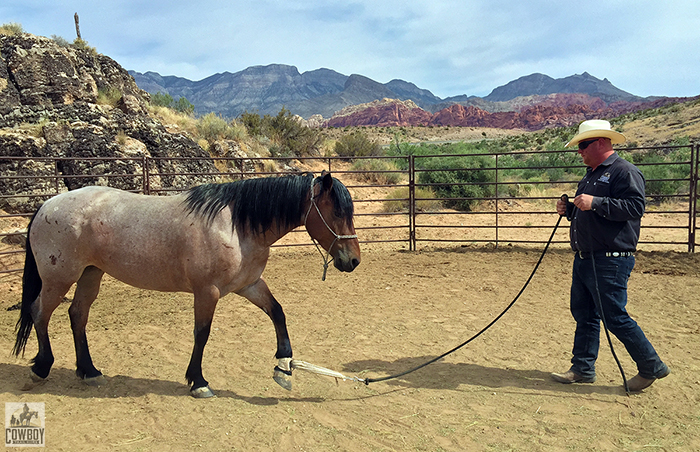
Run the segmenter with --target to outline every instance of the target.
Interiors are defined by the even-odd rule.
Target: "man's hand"
[[[562,199],[557,200],[556,207],[557,213],[562,216],[566,214],[566,210],[568,199],[568,197],[566,201]]]
[[[592,202],[594,198],[592,195],[584,194],[580,194],[574,198],[573,202],[576,207],[583,211],[591,210]]]

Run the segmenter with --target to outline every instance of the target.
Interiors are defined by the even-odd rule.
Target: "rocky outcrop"
[[[477,127],[508,129],[522,129],[531,131],[555,127],[569,127],[587,119],[608,118],[647,108],[657,108],[667,104],[692,100],[692,98],[661,98],[651,102],[636,101],[632,102],[621,101],[608,104],[601,99],[584,94],[552,94],[511,100],[511,111],[502,111],[490,112],[472,105],[452,104],[432,114],[420,108],[411,102],[388,99],[345,108],[323,123],[328,127],[367,126],[432,126]]]
[[[176,173],[216,171],[209,154],[184,134],[171,133],[157,120],[150,116],[146,108],[150,96],[138,87],[131,76],[115,61],[88,48],[64,47],[49,39],[28,34],[15,36],[0,35],[0,175],[0,191],[4,194],[28,194],[24,200],[0,201],[0,208],[12,212],[29,212],[44,199],[43,194],[98,183],[128,190],[140,190],[143,185],[143,157],[195,157],[197,160],[150,160],[158,173],[171,174],[150,178],[150,186],[154,189],[192,184],[192,178],[185,179]],[[42,180],[23,178],[37,175],[47,176]],[[16,159],[2,157],[32,157],[36,160]],[[197,182],[208,182],[212,178],[202,177]]]
[[[375,101],[357,106],[347,107],[340,111],[324,124],[328,127],[341,127],[350,126],[360,123],[363,125],[380,127],[397,126],[426,125],[430,120],[432,115],[419,107],[411,101],[402,101],[385,98],[379,101]]]

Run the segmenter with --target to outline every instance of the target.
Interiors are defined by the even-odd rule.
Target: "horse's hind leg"
[[[74,299],[69,309],[69,313],[73,334],[76,353],[76,375],[85,381],[88,385],[98,385],[103,383],[102,373],[94,367],[89,351],[86,334],[86,326],[88,319],[90,307],[98,295],[102,276],[105,273],[97,267],[91,266],[86,268],[77,283]]]
[[[38,341],[38,353],[32,361],[31,372],[32,380],[39,381],[46,379],[54,362],[54,358],[51,347],[48,332],[48,325],[52,314],[70,288],[73,283],[56,283],[44,282],[37,301],[32,306],[32,317]]]
[[[213,286],[196,290],[194,296],[194,314],[195,319],[194,338],[194,346],[190,361],[186,373],[186,378],[191,387],[190,391],[192,396],[196,398],[204,398],[213,397],[214,395],[203,376],[202,369],[202,361],[204,348],[209,338],[213,316],[220,294],[219,290]]]
[[[260,308],[268,315],[274,324],[277,341],[277,351],[275,356],[278,360],[278,365],[275,369],[273,378],[279,385],[288,390],[291,390],[292,386],[291,376],[292,374],[290,365],[292,356],[292,349],[286,324],[286,318],[281,306],[270,292],[264,280],[259,279],[256,283],[247,287],[237,294],[243,296]]]

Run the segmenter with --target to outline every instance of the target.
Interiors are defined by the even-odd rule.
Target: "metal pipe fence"
[[[34,209],[26,208],[69,189],[84,185],[110,185],[145,194],[166,195],[182,192],[204,180],[227,182],[253,177],[274,176],[307,168],[331,171],[351,191],[356,207],[355,224],[363,245],[386,243],[416,251],[420,244],[448,244],[537,245],[545,242],[558,218],[553,205],[563,192],[572,195],[586,167],[576,161],[575,151],[523,151],[506,153],[409,155],[349,158],[335,157],[292,157],[260,158],[212,157],[209,171],[191,171],[186,164],[194,159],[182,157],[93,157],[89,158],[17,157],[0,156],[0,167],[14,169],[0,174],[0,226],[0,241],[20,244],[22,231]],[[647,177],[647,188],[672,184],[674,191],[659,193],[647,190],[648,208],[642,223],[642,236],[638,249],[663,249],[694,252],[698,244],[696,240],[699,160],[699,146],[695,144],[683,147],[639,148],[624,152],[666,152],[682,148],[690,157],[671,162],[650,162],[637,164],[644,173],[646,168],[676,166],[673,177]],[[16,264],[21,260],[23,251],[15,246],[4,246],[0,251],[0,273],[19,272]],[[283,240],[277,246],[311,246],[311,240]],[[563,227],[554,238],[554,244],[568,244],[568,232]],[[85,169],[81,174],[68,174],[64,168],[78,163]],[[121,173],[99,171],[108,163],[119,165]],[[543,165],[527,162],[528,155],[550,160]]]

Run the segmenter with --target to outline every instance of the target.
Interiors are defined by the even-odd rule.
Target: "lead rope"
[[[348,377],[338,372],[298,360],[291,360],[290,364],[291,368],[296,368],[319,374],[333,377],[337,379],[350,380],[363,383],[368,386],[370,383],[384,381],[397,378],[413,372],[439,360],[463,347],[475,339],[487,330],[501,318],[516,302],[529,284],[542,261],[552,241],[558,227],[561,221],[562,216],[560,215],[540,257],[529,277],[519,292],[509,305],[492,321],[480,331],[466,341],[439,356],[409,370],[389,376],[377,378],[369,378],[365,379],[357,377]]]
[[[595,301],[600,314],[611,353],[617,365],[623,380],[623,386],[628,397],[630,395],[630,391],[627,379],[620,361],[615,352],[606,321],[598,283],[598,278],[596,268],[595,256],[591,252],[591,255],[594,277],[596,293],[596,297]]]
[[[370,384],[368,383],[384,381],[400,377],[413,372],[437,361],[454,352],[463,347],[475,339],[487,330],[499,320],[516,302],[527,287],[534,276],[544,257],[552,241],[558,227],[561,221],[562,216],[560,215],[548,240],[541,254],[539,259],[529,277],[519,292],[508,306],[493,320],[476,334],[464,342],[439,356],[428,361],[420,365],[406,371],[385,377],[364,379],[365,386]]]
[[[310,193],[310,202],[304,222],[305,229],[312,205],[315,208],[322,221],[329,231],[333,234],[335,238],[328,249],[325,256],[324,255],[318,243],[314,237],[309,234],[313,243],[320,254],[324,262],[323,269],[322,281],[326,280],[327,269],[334,258],[330,256],[330,251],[336,242],[336,241],[344,239],[351,239],[359,237],[355,234],[351,235],[339,235],[329,226],[316,203],[314,193],[314,180],[312,177]]]

